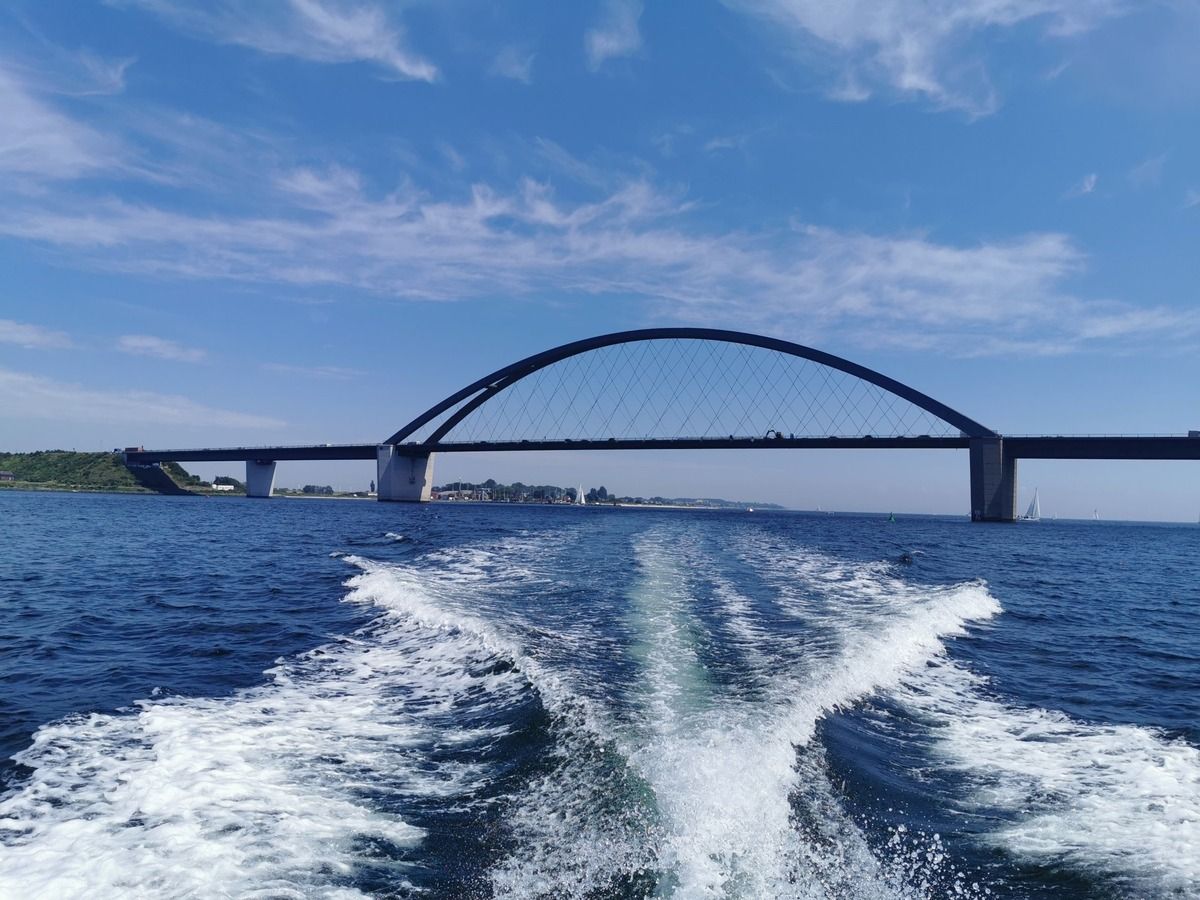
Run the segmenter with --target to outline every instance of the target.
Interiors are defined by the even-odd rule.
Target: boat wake
[[[988,696],[988,682],[955,663],[943,659],[893,693],[931,729],[942,765],[965,774],[972,789],[961,805],[1004,822],[984,836],[988,842],[1027,861],[1096,874],[1126,885],[1137,896],[1192,896],[1200,891],[1200,750],[1181,740],[1172,740],[1150,728],[1128,725],[1094,725],[1076,721],[1061,712],[1013,705]]]
[[[356,869],[387,868],[403,886],[409,853],[422,841],[422,829],[381,808],[377,798],[391,792],[446,803],[470,797],[482,774],[478,767],[435,752],[442,747],[476,748],[495,738],[496,729],[459,724],[438,712],[469,703],[476,690],[515,695],[521,690],[518,674],[494,671],[480,649],[449,634],[435,644],[415,630],[377,625],[271,669],[268,684],[227,698],[168,697],[141,701],[129,712],[70,718],[41,728],[17,761],[33,770],[27,783],[0,803],[0,897],[244,895],[259,891],[277,897],[339,890],[345,897],[357,895],[351,875]]]
[[[42,727],[16,761],[32,770],[25,784],[0,801],[0,897],[141,896],[367,896],[360,886],[377,880],[392,892],[409,888],[426,830],[409,820],[429,809],[442,813],[474,809],[494,773],[489,757],[512,726],[501,715],[530,705],[528,677],[512,664],[514,653],[497,632],[479,621],[438,608],[405,571],[346,556],[361,571],[349,580],[347,601],[379,605],[382,615],[361,631],[276,665],[264,685],[224,698],[164,697],[139,701],[134,709],[111,715],[76,716]]]
[[[911,831],[901,822],[864,820],[828,764],[820,723],[873,698],[896,704],[925,730],[937,765],[961,775],[970,788],[954,802],[997,823],[979,838],[1010,854],[1067,867],[1120,873],[1143,894],[1196,891],[1200,876],[1189,849],[1200,843],[1200,759],[1195,749],[1134,726],[1091,726],[988,696],[988,685],[954,659],[950,648],[1002,612],[983,582],[923,587],[899,577],[890,563],[855,563],[745,531],[719,555],[684,526],[652,528],[605,552],[629,561],[619,579],[572,564],[587,534],[582,525],[555,533],[519,534],[485,545],[417,552],[391,564],[350,555],[346,600],[378,611],[370,626],[271,668],[263,685],[222,698],[158,697],[116,714],[73,717],[41,727],[19,759],[31,774],[0,803],[0,896],[53,897],[93,895],[331,897],[416,894],[459,897],[898,898],[989,896],[992,889],[960,865],[938,835]]]
[[[796,666],[756,644],[767,629],[752,603],[705,564],[702,551],[675,539],[643,542],[637,557],[643,580],[633,590],[631,608],[645,661],[644,717],[637,734],[628,741],[631,762],[651,787],[662,821],[659,852],[663,880],[678,897],[875,897],[924,896],[922,885],[961,895],[971,889],[950,868],[933,838],[920,854],[905,855],[874,848],[840,803],[814,740],[817,723],[825,716],[900,681],[904,675],[944,652],[946,637],[965,634],[968,623],[992,618],[1000,608],[981,585],[963,585],[919,597],[877,632],[842,631],[842,644],[813,666]],[[715,580],[717,600],[733,629],[744,638],[745,664],[770,686],[765,696],[751,698],[713,683],[703,659],[704,628],[695,613],[694,587]]]

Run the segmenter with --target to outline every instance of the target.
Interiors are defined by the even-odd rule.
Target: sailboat
[[[1041,517],[1040,510],[1039,493],[1036,487],[1034,495],[1024,516],[1019,517],[1021,521],[1040,521]]]
[[[586,505],[586,500],[582,488],[582,484],[580,484],[577,490],[576,499],[576,505]]]

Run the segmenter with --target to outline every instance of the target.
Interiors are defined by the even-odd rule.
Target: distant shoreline
[[[753,509],[755,513],[784,512],[814,517],[865,517],[887,519],[889,512],[844,510],[836,511],[823,511],[781,507],[761,508],[755,506],[733,507],[637,504],[586,504],[591,508],[651,509],[666,510],[724,511],[735,512]],[[7,482],[0,484],[0,492],[51,493],[159,497],[166,496],[225,497],[250,499],[244,493],[211,492],[170,495],[142,489],[104,489]],[[1087,518],[1060,517],[1056,520],[1046,520],[1027,527],[1042,527],[1053,528],[1059,525],[1084,524],[1103,527],[1115,525],[1189,527],[1197,528],[1197,522],[1190,520],[1159,520],[1107,519],[1098,521]],[[511,506],[530,507],[561,507],[580,508],[576,505],[534,502],[505,502],[463,500],[459,501],[429,501],[429,505]],[[334,500],[378,500],[374,497],[291,493],[275,493],[271,499]],[[891,514],[899,520],[912,519],[960,519],[967,522],[969,517],[954,513],[918,513],[896,512]]]
[[[140,487],[118,487],[106,488],[90,487],[34,482],[0,482],[0,490],[4,491],[25,492],[45,492],[109,494],[159,496],[166,496],[155,491]]]
[[[537,506],[575,508],[594,508],[668,509],[718,511],[741,511],[748,508],[755,508],[750,505],[742,506],[728,506],[638,503],[589,503],[585,504],[532,501],[449,500],[431,500],[430,503],[441,505],[506,506]],[[778,511],[789,511],[783,507],[774,507]]]
[[[744,507],[732,506],[687,505],[677,504],[646,504],[618,503],[610,505],[620,508],[655,509],[705,510],[706,511],[738,511]]]
[[[168,496],[157,492],[138,487],[128,488],[114,488],[76,487],[25,482],[0,483],[0,490],[13,491]],[[754,507],[668,504],[595,503],[583,505],[588,508],[671,509],[681,510],[736,511]],[[580,508],[579,504],[551,503],[527,501],[430,500],[429,503],[441,506],[450,505],[493,506],[550,506]],[[332,500],[377,501],[376,497],[356,496],[352,494],[306,494],[298,492],[281,491],[272,493],[271,499]],[[243,492],[189,491],[187,495],[200,497],[247,498]]]

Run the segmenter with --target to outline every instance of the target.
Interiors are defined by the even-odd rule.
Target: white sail
[[[586,505],[586,500],[582,488],[582,484],[580,484],[577,490],[576,503],[578,505]]]
[[[1040,513],[1039,492],[1035,487],[1035,492],[1024,517],[1027,520],[1031,520],[1035,521],[1040,520]]]

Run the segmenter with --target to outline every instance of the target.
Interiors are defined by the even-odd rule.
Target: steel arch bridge
[[[916,389],[844,358],[783,340],[740,332],[698,328],[663,328],[619,332],[573,342],[528,357],[480,378],[426,410],[380,444],[244,447],[149,451],[127,447],[123,459],[135,472],[168,461],[246,461],[248,496],[269,497],[273,491],[275,466],[278,460],[376,459],[379,500],[418,502],[430,499],[435,454],[448,452],[655,449],[916,448],[969,449],[972,518],[981,521],[1013,521],[1016,510],[1018,458],[1200,460],[1200,430],[1183,435],[1131,436],[1004,436]]]
[[[478,379],[416,417],[384,441],[409,453],[557,449],[672,449],[824,446],[965,447],[968,439],[996,437],[996,432],[914,388],[844,358],[783,340],[740,332],[700,328],[662,328],[619,332],[570,343],[530,356]]]

